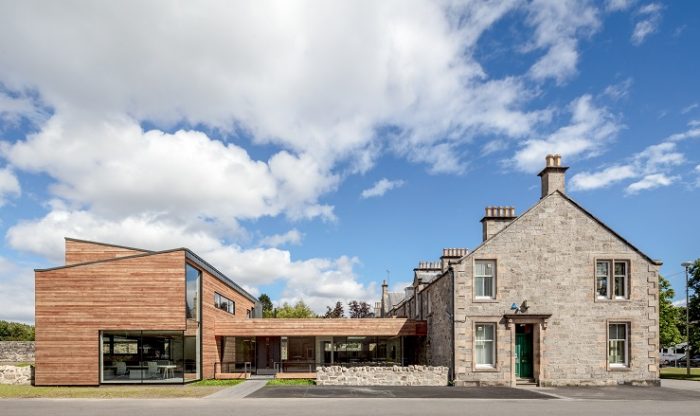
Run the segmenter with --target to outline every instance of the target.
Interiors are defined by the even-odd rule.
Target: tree
[[[15,322],[0,320],[0,341],[35,341],[35,330],[34,326]]]
[[[262,310],[263,318],[272,318],[273,316],[273,304],[268,295],[264,293],[259,296],[258,300],[259,300],[262,306]]]
[[[372,309],[368,303],[363,301],[359,302],[353,300],[348,304],[350,311],[350,318],[366,318],[373,317]]]
[[[316,314],[313,312],[309,306],[305,304],[303,300],[299,300],[295,305],[289,305],[286,301],[281,307],[274,309],[274,318],[315,318]]]
[[[659,275],[659,334],[661,346],[665,348],[671,346],[675,345],[683,341],[679,328],[684,320],[681,317],[681,309],[673,305],[672,299],[674,298],[675,293],[669,281]]]
[[[324,318],[335,318],[335,319],[344,317],[344,309],[342,303],[343,302],[338,301],[335,306],[336,307],[332,308],[328,305]]]
[[[689,289],[689,297],[688,302],[690,326],[690,335],[689,333],[691,356],[699,350],[700,350],[700,329],[698,323],[700,320],[700,259],[696,259],[689,270],[689,279],[688,283]]]

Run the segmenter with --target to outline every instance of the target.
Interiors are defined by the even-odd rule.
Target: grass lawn
[[[241,383],[244,380],[201,380],[203,381],[182,385],[120,385],[93,387],[36,387],[28,385],[0,385],[0,399],[5,398],[94,398],[98,399],[113,398],[194,398],[203,397],[216,392],[224,388]]]
[[[290,386],[311,385],[316,385],[315,381],[312,379],[273,379],[267,382],[267,386]]]
[[[686,368],[665,367],[660,369],[660,377],[663,379],[680,379],[687,380],[700,381],[700,368],[691,368],[691,373],[689,377],[686,374]]]

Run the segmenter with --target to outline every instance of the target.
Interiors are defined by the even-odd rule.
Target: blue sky
[[[651,257],[664,260],[663,273],[681,296],[684,285],[680,262],[700,257],[698,206],[700,186],[700,3],[692,1],[663,2],[618,0],[606,2],[567,1],[497,2],[215,2],[209,5],[168,2],[73,3],[58,5],[31,2],[0,4],[0,268],[0,319],[33,321],[33,269],[62,264],[64,236],[156,249],[188,246],[255,294],[267,292],[276,303],[302,298],[320,312],[337,300],[377,300],[380,284],[390,270],[391,286],[398,289],[410,280],[417,261],[437,259],[443,247],[476,247],[480,241],[483,208],[492,205],[513,205],[519,214],[539,200],[539,172],[546,153],[561,153],[566,165],[568,194]]]

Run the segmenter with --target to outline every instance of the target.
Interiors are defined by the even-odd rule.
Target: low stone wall
[[[338,366],[320,367],[317,372],[316,383],[320,385],[375,386],[387,385],[396,386],[446,386],[448,382],[448,371],[447,367],[416,366],[396,367],[342,367]]]
[[[0,384],[31,384],[32,378],[32,367],[27,365],[22,367],[7,365],[0,365]]]
[[[35,342],[31,341],[0,341],[0,363],[7,362],[35,362]]]

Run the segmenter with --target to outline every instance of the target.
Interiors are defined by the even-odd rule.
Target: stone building
[[[422,262],[414,271],[414,281],[399,302],[391,302],[384,285],[381,306],[382,315],[427,320],[425,359],[429,365],[447,366],[456,385],[515,385],[521,383],[536,383],[541,386],[566,385],[658,384],[658,270],[661,263],[647,256],[565,194],[565,171],[559,155],[547,155],[545,168],[541,172],[541,199],[521,215],[516,215],[514,207],[487,207],[483,219],[483,242],[474,249],[445,249],[439,262]]]

